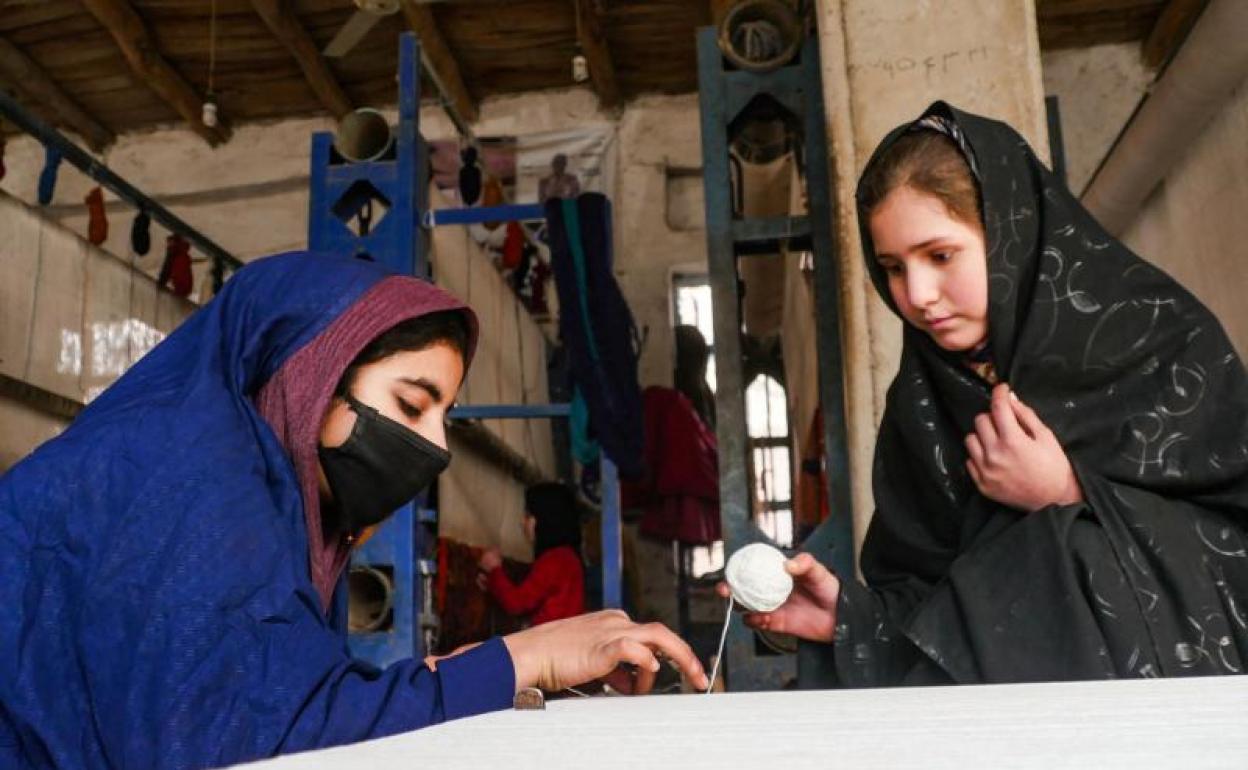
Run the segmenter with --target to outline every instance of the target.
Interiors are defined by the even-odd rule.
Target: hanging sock
[[[37,199],[40,205],[48,205],[52,200],[57,178],[57,174],[62,158],[60,150],[54,147],[49,146],[45,147],[45,164],[38,181]]]
[[[175,233],[167,237],[166,255],[157,282],[163,287],[168,282],[173,293],[182,297],[187,297],[191,293],[193,281],[189,251],[190,245],[183,237]]]
[[[482,179],[481,168],[477,161],[478,153],[476,147],[469,146],[460,151],[461,165],[458,176],[458,188],[461,201],[464,206],[471,206],[476,204],[481,195]]]
[[[84,201],[87,205],[89,217],[88,228],[88,240],[93,244],[98,246],[106,241],[108,234],[108,224],[105,211],[102,189],[97,185],[85,196]]]
[[[495,176],[487,176],[483,183],[481,197],[481,207],[495,207],[505,204],[505,195],[500,181]],[[485,229],[492,232],[498,229],[501,222],[497,221],[489,221],[482,223]]]
[[[141,256],[145,256],[150,250],[151,245],[150,224],[150,217],[145,211],[141,211],[136,215],[132,224],[131,235],[131,245],[134,252]]]
[[[526,245],[526,238],[521,225],[513,220],[506,224],[506,233],[503,245],[501,261],[502,267],[507,270],[513,270],[519,267],[521,263],[522,252]]]

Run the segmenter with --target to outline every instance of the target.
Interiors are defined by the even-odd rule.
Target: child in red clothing
[[[580,555],[581,529],[573,495],[566,486],[551,482],[528,487],[525,492],[524,530],[527,538],[533,543],[535,560],[526,579],[517,586],[508,578],[501,565],[501,556],[497,548],[486,549],[478,563],[485,574],[485,587],[506,612],[513,615],[530,614],[531,626],[584,613],[584,572]]]

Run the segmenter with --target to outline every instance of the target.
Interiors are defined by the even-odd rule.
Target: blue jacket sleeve
[[[404,660],[379,672],[353,660],[333,681],[327,681],[311,694],[276,753],[280,754],[359,741],[417,729],[446,721],[508,708],[512,704],[515,686],[512,660],[503,641],[496,637],[469,651],[439,661],[435,672],[418,660]]]
[[[194,768],[227,766],[277,755],[373,739],[511,706],[515,687],[513,662],[502,638],[494,638],[465,653],[439,661],[435,672],[416,659],[406,659],[381,669],[350,657],[343,637],[315,620],[315,612],[260,619],[233,615],[225,624],[217,613],[195,613],[184,607],[167,618],[151,612],[145,625],[101,602],[93,602],[88,613],[96,619],[84,641],[89,678],[99,685],[90,695],[95,723],[79,728],[99,737],[108,766]],[[114,644],[122,631],[144,630],[122,646]]]

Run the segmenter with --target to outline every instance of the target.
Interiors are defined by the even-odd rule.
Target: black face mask
[[[350,435],[340,447],[318,446],[318,454],[337,508],[339,529],[351,534],[381,522],[401,506],[411,501],[449,465],[450,453],[348,394],[345,400],[358,417]]]

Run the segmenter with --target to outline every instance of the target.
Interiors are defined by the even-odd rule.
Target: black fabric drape
[[[584,193],[574,200],[553,198],[544,203],[552,263],[559,300],[559,334],[568,354],[570,377],[586,400],[592,434],[616,466],[622,479],[639,479],[643,472],[642,396],[638,380],[638,362],[641,344],[631,311],[613,273],[611,201],[599,193]]]
[[[1213,314],[1172,279],[1107,234],[1009,126],[935,102],[923,117],[937,116],[968,155],[980,185],[989,265],[989,333],[998,373],[1056,434],[1076,469],[1087,503],[1024,513],[980,496],[966,471],[964,441],[977,414],[989,410],[990,386],[923,333],[907,325],[900,369],[890,389],[877,446],[873,483],[877,510],[864,544],[860,565],[868,586],[844,579],[833,650],[841,683],[852,686],[946,682],[998,682],[1241,673],[1248,656],[1248,391],[1243,364]],[[860,217],[869,273],[890,308],[887,280],[874,258],[865,216]],[[905,130],[923,130],[911,123],[887,136],[872,161]]]

